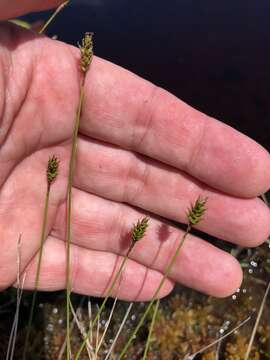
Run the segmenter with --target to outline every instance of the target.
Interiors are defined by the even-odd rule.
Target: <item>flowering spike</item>
[[[48,161],[47,172],[47,179],[48,185],[52,185],[51,184],[56,178],[58,174],[59,161],[55,155],[51,156]]]
[[[196,201],[194,205],[193,204],[189,210],[188,209],[187,216],[189,225],[192,226],[197,225],[202,219],[202,217],[206,209],[205,210],[205,205],[207,201],[207,198],[203,199],[199,197]]]
[[[144,237],[149,224],[149,218],[145,217],[141,220],[138,220],[136,224],[134,224],[131,235],[133,243],[134,243],[140,240]]]
[[[81,44],[78,44],[81,54],[81,58],[80,62],[81,66],[81,70],[85,73],[87,72],[91,63],[93,56],[93,33],[87,32],[86,32]]]

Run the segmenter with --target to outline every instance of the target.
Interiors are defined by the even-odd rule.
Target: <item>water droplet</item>
[[[239,287],[236,291],[238,294],[240,292],[240,288]]]
[[[256,262],[252,260],[251,263],[250,261],[251,266],[256,267],[258,266],[257,262]]]
[[[223,334],[225,330],[222,328],[220,328],[219,331],[220,334]]]
[[[54,328],[53,324],[48,324],[46,330],[47,328],[47,331],[51,332],[55,329]]]
[[[247,290],[246,288],[243,288],[242,291],[244,294],[248,291]]]
[[[232,296],[232,300],[236,300],[237,296],[235,294],[233,295]]]
[[[136,315],[132,315],[131,318],[132,321],[136,320]]]
[[[52,311],[53,314],[57,314],[58,312],[58,308],[54,307]]]
[[[253,269],[250,269],[248,270],[249,274],[253,274]]]

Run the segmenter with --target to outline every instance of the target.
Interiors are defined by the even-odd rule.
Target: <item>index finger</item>
[[[203,182],[217,189],[236,196],[253,197],[265,192],[270,187],[270,155],[262,146],[229,126],[194,109],[171,94],[160,88],[122,68],[102,59],[95,58],[87,77],[85,103],[81,125],[81,132],[88,136],[120,146],[158,160],[188,173]]]

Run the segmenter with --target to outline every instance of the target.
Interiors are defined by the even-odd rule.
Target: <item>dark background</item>
[[[95,35],[95,53],[100,56],[125,67],[167,89],[186,102],[202,111],[219,119],[236,128],[254,139],[270,150],[270,39],[270,0],[236,0],[218,1],[206,0],[150,0],[138,1],[116,0],[74,0],[63,11],[49,28],[48,35],[58,35],[59,39],[74,44],[81,39],[85,31],[93,31]],[[50,12],[28,16],[27,19],[48,18]]]

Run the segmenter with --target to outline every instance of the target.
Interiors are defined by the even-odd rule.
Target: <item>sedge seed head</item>
[[[57,157],[54,154],[53,156],[49,158],[48,162],[47,171],[47,181],[49,185],[55,180],[58,174],[59,161]]]
[[[196,201],[194,205],[193,204],[189,210],[188,208],[187,214],[188,222],[190,226],[193,226],[198,224],[202,219],[202,217],[204,213],[206,210],[205,206],[207,201],[207,198],[203,198],[205,199],[199,197]]]
[[[81,54],[81,61],[80,59],[81,70],[85,73],[87,72],[91,63],[93,56],[93,33],[89,32],[86,32],[81,44],[78,44]]]
[[[138,220],[136,224],[134,224],[132,230],[131,235],[133,243],[134,243],[142,239],[145,235],[147,229],[149,225],[149,218],[145,217],[141,220]]]

